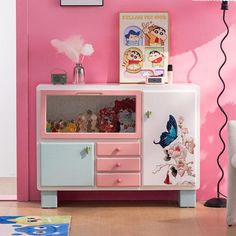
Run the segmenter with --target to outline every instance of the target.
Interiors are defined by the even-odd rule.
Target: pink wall
[[[118,18],[119,12],[136,11],[168,11],[170,15],[171,38],[170,47],[170,60],[174,67],[174,82],[192,82],[200,85],[201,89],[201,187],[198,193],[198,199],[203,200],[215,196],[216,184],[219,175],[215,159],[221,148],[221,144],[217,136],[217,131],[223,121],[223,117],[216,105],[216,97],[221,89],[221,85],[217,76],[217,71],[224,58],[219,49],[219,42],[225,31],[221,18],[220,2],[208,2],[185,0],[171,0],[167,1],[157,0],[127,0],[123,1],[111,0],[105,0],[105,7],[60,7],[58,0],[43,1],[31,0],[21,0],[22,3],[28,2],[29,66],[28,70],[29,106],[29,177],[30,191],[29,196],[31,200],[39,199],[39,194],[36,188],[36,177],[35,110],[35,88],[39,83],[50,83],[50,74],[53,68],[63,68],[68,71],[71,80],[73,64],[64,56],[57,54],[50,44],[50,40],[57,38],[62,39],[72,35],[81,34],[87,43],[92,43],[95,49],[94,55],[85,59],[84,64],[86,71],[86,82],[91,83],[104,83],[119,82],[119,69]],[[232,3],[226,17],[230,25],[231,33],[225,44],[225,48],[228,54],[228,62],[222,72],[227,85],[226,91],[221,101],[228,114],[230,119],[236,119],[236,96],[233,89],[236,84],[234,77],[236,65],[235,55],[236,47],[235,41],[236,31],[236,4]],[[60,193],[64,199],[92,198],[137,198],[141,199],[164,198],[170,199],[173,195],[163,193],[129,193],[114,193],[74,193],[72,197],[69,193]],[[227,159],[227,152],[222,156],[222,164],[226,169]],[[25,134],[22,129],[18,128],[19,134],[18,138],[25,139]],[[222,192],[226,194],[226,177],[221,188]],[[27,80],[18,74],[18,80],[26,81]],[[21,114],[25,112],[20,106],[18,112]],[[18,10],[23,14],[23,10],[18,6]],[[18,82],[18,91],[21,86]]]
[[[29,180],[28,169],[28,156],[29,151],[28,134],[28,116],[29,118],[28,109],[28,83],[29,85],[28,76],[28,32],[27,5],[27,1],[20,0],[16,2],[17,6],[17,13],[16,17],[17,21],[17,78],[16,82],[17,92],[17,178],[17,196],[18,200],[24,201],[29,200],[29,189],[28,184]]]

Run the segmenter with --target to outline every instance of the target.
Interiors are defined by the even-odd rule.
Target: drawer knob
[[[145,115],[148,119],[151,117],[152,113],[152,111],[147,111],[146,110]]]
[[[86,154],[89,154],[90,150],[91,152],[91,147],[89,146],[87,146],[84,150]]]
[[[120,167],[121,165],[122,164],[118,162],[117,164],[116,162],[116,167]]]
[[[121,183],[122,181],[119,177],[116,181],[117,183]]]
[[[118,146],[115,150],[118,152],[121,150],[120,146],[119,148]]]

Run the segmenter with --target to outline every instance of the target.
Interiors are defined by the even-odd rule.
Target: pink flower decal
[[[192,137],[187,137],[185,140],[185,146],[190,153],[193,154],[194,154],[194,150],[195,146],[196,146]]]
[[[185,146],[181,145],[183,144],[177,143],[173,143],[175,144],[170,145],[168,151],[168,153],[170,157],[175,159],[178,158],[186,158],[187,154],[187,150],[186,150]]]

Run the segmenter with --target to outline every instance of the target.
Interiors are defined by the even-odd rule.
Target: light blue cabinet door
[[[41,142],[40,147],[40,178],[41,186],[94,186],[94,143],[80,143],[58,142]]]

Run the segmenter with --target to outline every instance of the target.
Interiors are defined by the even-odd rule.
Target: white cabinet
[[[143,108],[144,112],[143,133],[143,170],[142,174],[144,186],[163,186],[168,189],[179,187],[182,189],[187,189],[191,188],[196,189],[199,187],[199,128],[199,115],[198,90],[194,89],[180,89],[175,90],[171,89],[166,91],[161,91],[157,90],[153,91],[144,91],[143,96]]]
[[[179,203],[181,207],[194,207],[196,202],[196,196],[195,192],[199,187],[200,172],[199,137],[199,87],[193,84],[159,85],[108,85],[38,85],[37,90],[37,152],[38,188],[41,192],[42,207],[57,207],[57,191],[94,191],[111,190],[122,191],[127,190],[134,191],[178,190],[180,194]]]

